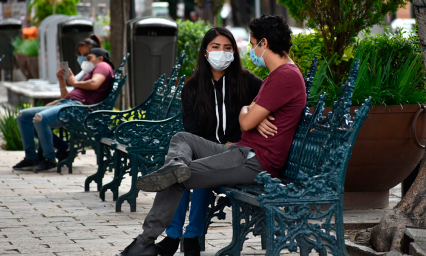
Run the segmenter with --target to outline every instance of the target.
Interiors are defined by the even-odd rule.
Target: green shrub
[[[76,15],[77,15],[77,8],[76,4],[80,2],[80,0],[63,0],[59,1],[53,0],[55,1],[49,0],[32,0],[28,6],[28,12],[31,13],[34,6],[35,10],[34,17],[33,15],[31,21],[34,26],[39,26],[42,21],[47,17],[53,14]],[[53,2],[58,2],[55,6],[55,12],[53,9],[54,7]]]
[[[14,54],[18,53],[21,54],[25,55],[29,57],[34,57],[38,56],[38,39],[33,40],[29,40],[25,39],[23,41],[20,37],[16,37],[16,38],[12,40],[12,44],[14,48]]]
[[[412,35],[405,37],[401,34],[397,35],[388,33],[374,35],[368,34],[354,46],[355,53],[351,63],[356,59],[360,59],[360,70],[353,94],[352,105],[361,105],[365,99],[371,96],[373,105],[398,105],[421,104],[426,103],[425,82],[426,76],[421,54],[421,47],[417,44],[413,44],[416,36]],[[340,84],[348,78],[344,76],[338,84],[332,77],[333,73],[329,68],[323,69],[319,68],[315,78],[311,93],[311,106],[315,105],[319,97],[319,94],[325,91],[327,94],[326,106],[331,106],[338,96],[340,92]],[[320,77],[324,78],[321,83],[315,83]]]
[[[18,127],[16,119],[17,114],[23,107],[22,105],[13,107],[8,107],[10,106],[3,105],[4,113],[0,117],[0,129],[2,137],[6,144],[0,146],[6,150],[23,150],[23,144],[22,146],[21,136]]]
[[[197,62],[198,52],[203,38],[205,34],[211,27],[210,23],[203,21],[193,22],[189,20],[184,21],[180,20],[177,20],[179,32],[178,33],[178,55],[184,49],[186,55],[180,70],[179,76],[185,75],[187,76],[191,76],[192,72],[195,67]]]
[[[420,45],[412,43],[416,40],[415,35],[391,34],[387,33],[375,35],[368,34],[362,39],[357,39],[357,43],[348,47],[341,57],[336,53],[327,59],[322,38],[314,33],[309,35],[299,34],[293,36],[293,46],[289,55],[305,76],[314,56],[319,56],[319,66],[311,90],[311,106],[315,106],[321,93],[327,92],[326,106],[331,106],[339,96],[341,84],[348,79],[346,75],[338,78],[332,77],[337,74],[330,69],[331,63],[340,63],[341,67],[347,69],[343,74],[348,72],[355,59],[361,59],[361,65],[352,100],[353,105],[360,105],[371,95],[373,105],[397,105],[422,104],[426,102],[425,84],[426,80],[426,74],[422,59]],[[251,61],[248,53],[243,58],[243,66],[263,79],[270,73],[268,69],[255,66]]]
[[[397,105],[422,104],[426,102],[425,85],[425,78],[426,74],[422,58],[420,45],[412,43],[416,40],[415,35],[410,35],[406,39],[401,33],[398,35],[387,33],[375,35],[367,35],[365,39],[361,40],[354,57],[361,60],[361,67],[354,93],[353,105],[361,105],[367,96],[372,96],[372,100],[373,105]]]

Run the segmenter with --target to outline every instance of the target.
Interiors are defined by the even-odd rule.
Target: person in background
[[[86,59],[89,52],[92,48],[101,48],[101,39],[97,35],[93,34],[91,36],[85,39],[78,43],[76,48],[77,52],[77,61],[83,69],[75,76],[77,81],[81,81],[88,73],[89,71],[85,70],[87,67],[87,65],[82,65]],[[65,159],[69,156],[69,147],[68,143],[59,138],[56,134],[52,133],[53,135],[53,145],[57,150],[55,154],[58,161]],[[42,147],[40,142],[39,144],[38,151],[38,158],[40,162],[44,160]],[[54,105],[60,102],[60,99],[49,103],[45,105],[48,106]],[[36,139],[38,137],[37,130],[34,130]]]
[[[74,91],[68,92],[64,78],[64,70],[60,69],[56,74],[58,79],[61,93],[61,100],[55,104],[47,106],[25,109],[19,112],[17,117],[17,121],[23,144],[25,155],[24,159],[14,166],[13,169],[18,170],[22,170],[31,169],[35,167],[34,171],[44,171],[57,167],[53,142],[52,128],[62,127],[62,123],[58,119],[57,114],[63,107],[75,105],[89,105],[97,103],[103,100],[108,96],[114,76],[113,72],[114,67],[109,58],[109,54],[106,50],[99,48],[92,48],[88,53],[86,60],[88,68],[86,69],[88,73],[81,82],[77,80],[69,68],[70,75],[67,80],[67,83],[74,87]],[[43,161],[39,162],[35,149],[33,129],[37,131],[40,143],[43,150]]]
[[[210,141],[223,144],[240,141],[241,137],[241,132],[238,120],[239,112],[242,107],[250,104],[257,94],[262,83],[261,79],[242,67],[235,40],[231,32],[223,27],[216,27],[209,30],[204,37],[198,55],[198,61],[193,75],[182,89],[182,103],[183,123],[185,131],[199,136]],[[166,230],[167,237],[157,244],[158,252],[161,256],[173,256],[177,250],[182,236],[184,240],[185,256],[200,256],[200,248],[198,237],[204,233],[204,224],[212,189],[194,189],[191,198],[191,206],[188,224],[183,235],[183,227],[190,195],[190,190],[185,190],[172,221]]]

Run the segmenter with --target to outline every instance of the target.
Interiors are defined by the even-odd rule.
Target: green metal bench
[[[261,235],[262,247],[266,249],[266,256],[279,255],[283,248],[295,253],[299,247],[300,255],[304,256],[315,250],[322,256],[329,254],[337,256],[348,255],[345,248],[343,221],[343,201],[344,183],[347,165],[355,139],[362,124],[367,115],[371,103],[369,98],[356,112],[353,120],[350,115],[351,100],[359,70],[359,61],[356,61],[347,82],[342,87],[342,91],[338,100],[334,103],[332,111],[323,116],[325,93],[321,97],[312,115],[307,105],[294,138],[285,168],[280,179],[272,178],[265,172],[260,173],[255,180],[258,184],[231,186],[224,186],[217,189],[218,193],[226,194],[217,201],[212,201],[206,221],[205,233],[213,216],[224,218],[225,214],[223,210],[225,206],[232,206],[233,237],[230,244],[215,255],[239,255],[248,234]],[[316,68],[313,64],[305,80],[308,98]],[[204,245],[204,238],[201,242]]]
[[[110,92],[106,99],[99,103],[92,105],[70,106],[62,108],[58,113],[58,118],[64,125],[69,134],[70,152],[68,157],[58,163],[57,172],[61,174],[61,167],[65,165],[69,168],[69,173],[72,173],[72,165],[76,156],[80,152],[84,155],[86,147],[94,147],[97,154],[97,150],[95,140],[92,133],[86,130],[83,125],[84,120],[91,112],[99,110],[109,110],[113,108],[120,91],[125,83],[127,75],[125,75],[121,78],[125,64],[129,54],[127,54],[123,59],[120,66],[115,73]]]
[[[115,201],[118,196],[118,188],[121,181],[114,177],[114,181],[104,186],[102,182],[105,173],[108,169],[112,172],[114,164],[113,146],[116,142],[114,135],[117,127],[125,122],[133,120],[159,120],[164,119],[175,92],[175,84],[185,55],[184,50],[180,55],[176,64],[173,68],[170,76],[164,85],[165,74],[163,75],[155,82],[153,92],[141,103],[137,106],[129,110],[123,111],[110,111],[104,110],[91,113],[84,121],[84,125],[87,131],[92,133],[95,139],[96,147],[98,152],[97,157],[98,169],[96,173],[88,177],[85,182],[85,191],[90,191],[90,182],[94,181],[97,185],[97,190],[100,191],[100,198],[105,201],[105,191],[110,188],[113,192],[113,200]]]
[[[170,93],[173,97],[166,112],[163,112],[164,115],[162,120],[143,120],[129,121],[122,124],[116,129],[115,134],[116,143],[110,144],[114,149],[114,174],[113,185],[108,186],[113,192],[117,198],[116,205],[116,212],[121,211],[121,206],[126,200],[130,205],[132,212],[136,211],[136,200],[139,191],[136,187],[136,181],[140,175],[145,175],[154,171],[163,165],[167,153],[170,140],[176,133],[184,130],[183,128],[181,108],[181,90],[185,80],[185,76],[180,78],[179,83],[174,92]],[[130,191],[118,197],[118,187],[125,174],[130,174],[132,181]],[[101,193],[104,193],[107,189],[101,188]]]

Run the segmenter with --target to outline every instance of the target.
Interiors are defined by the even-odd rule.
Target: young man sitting
[[[287,23],[281,16],[264,16],[254,19],[249,24],[251,35],[250,42],[253,46],[249,53],[254,64],[269,68],[270,74],[264,81],[257,96],[250,105],[242,108],[239,117],[240,126],[243,132],[240,141],[234,144],[226,145],[214,143],[192,134],[183,132],[176,134],[171,140],[168,153],[163,167],[152,173],[141,178],[137,182],[137,187],[144,191],[157,192],[153,205],[143,224],[143,231],[119,256],[157,256],[157,250],[153,241],[164,231],[171,221],[177,208],[184,189],[212,188],[224,185],[247,184],[253,183],[256,176],[265,169],[273,177],[277,177],[286,161],[290,147],[300,119],[302,111],[306,104],[306,94],[303,77],[297,67],[288,56],[291,45],[291,31]]]
[[[57,72],[61,94],[61,99],[48,106],[29,108],[19,112],[17,118],[17,122],[21,136],[26,157],[12,168],[16,170],[31,170],[34,166],[36,171],[45,171],[57,167],[53,143],[52,128],[57,128],[63,126],[57,117],[59,110],[64,107],[74,105],[88,105],[97,103],[103,100],[108,96],[113,78],[113,65],[109,59],[109,55],[106,50],[99,48],[92,48],[87,55],[86,66],[89,66],[88,73],[82,81],[77,81],[69,68],[70,74],[67,80],[68,84],[73,86],[74,90],[69,93],[67,90],[64,78],[64,69]],[[34,135],[34,129],[36,130],[43,152],[44,161],[39,162],[37,154],[35,150]]]

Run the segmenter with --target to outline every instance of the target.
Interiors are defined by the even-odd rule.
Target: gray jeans
[[[195,135],[184,132],[179,132],[171,140],[168,153],[165,162],[166,163],[175,158],[182,160],[191,169],[191,177],[184,182],[175,184],[168,188],[157,193],[153,205],[144,222],[142,227],[144,232],[136,238],[143,244],[154,243],[157,237],[165,230],[172,220],[185,188],[188,189],[213,188],[224,185],[248,184],[253,183],[255,178],[263,169],[255,156],[247,160],[247,155],[253,149],[233,144],[231,145],[225,145],[212,142]]]

